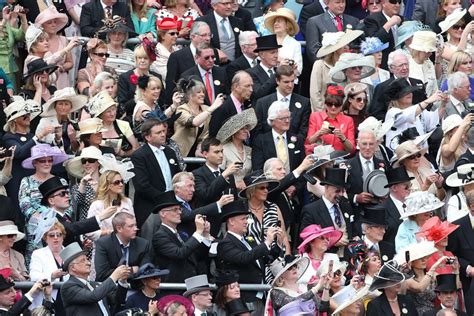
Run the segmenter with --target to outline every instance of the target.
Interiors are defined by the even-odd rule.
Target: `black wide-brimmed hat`
[[[437,287],[436,285],[435,291],[440,292],[449,292],[456,291],[457,289],[456,279],[456,275],[451,273],[452,274],[440,274],[436,276],[436,281]]]
[[[153,207],[152,213],[157,213],[164,208],[171,206],[177,205],[181,205],[181,204],[176,198],[175,192],[171,190],[163,193],[159,195],[156,199],[157,204]]]
[[[329,185],[337,187],[344,188],[346,185],[346,169],[342,168],[329,168],[325,170],[325,176],[324,181],[320,181],[322,185]]]
[[[229,218],[241,215],[249,215],[250,213],[246,204],[243,199],[237,199],[232,202],[222,207],[221,221],[224,222]]]
[[[239,281],[239,275],[237,271],[233,270],[221,270],[217,272],[217,275],[215,280],[215,284],[219,287],[225,286]]]
[[[387,188],[394,185],[406,182],[408,182],[414,179],[414,177],[410,177],[407,172],[404,166],[400,166],[400,167],[386,169],[385,172],[387,179],[388,183],[385,187]]]
[[[279,45],[275,34],[270,34],[272,35],[261,36],[256,38],[257,44],[257,48],[253,50],[256,53],[260,51],[272,50],[277,49],[282,47],[282,45]]]
[[[386,95],[386,99],[389,100],[398,100],[408,94],[421,89],[423,88],[423,86],[413,85],[413,86],[409,84],[406,78],[398,78],[400,79],[396,79],[390,83],[385,93]]]
[[[33,75],[38,73],[42,73],[43,71],[47,71],[49,75],[50,74],[53,73],[59,67],[54,65],[49,65],[41,58],[39,58],[32,61],[27,64],[27,72],[24,77],[24,80]]]
[[[376,226],[384,226],[384,227],[388,225],[386,218],[385,208],[383,204],[379,204],[371,206],[365,208],[364,210],[364,214],[361,218],[361,223],[365,223],[369,225]]]
[[[244,178],[244,182],[246,186],[245,189],[242,190],[238,193],[239,197],[246,199],[247,198],[246,193],[248,189],[257,186],[257,185],[267,183],[268,185],[268,191],[269,193],[276,189],[279,185],[279,181],[275,179],[270,178],[267,174],[263,173],[261,170],[257,170],[252,173]]]
[[[55,176],[49,179],[44,182],[39,186],[39,190],[42,195],[41,204],[45,205],[47,204],[47,200],[51,194],[52,195],[55,192],[62,189],[67,189],[69,185],[65,185],[62,183],[60,178]]]
[[[145,279],[153,277],[160,276],[168,275],[170,271],[166,269],[162,270],[157,268],[152,264],[150,263],[146,263],[139,268],[133,279],[138,280]]]
[[[398,264],[392,260],[387,262],[380,268],[379,272],[374,275],[373,281],[369,289],[371,291],[392,287],[397,285],[403,282],[406,278],[404,274],[398,270]]]
[[[244,313],[250,313],[254,310],[249,309],[243,301],[239,298],[230,301],[225,304],[225,307],[227,314],[225,314],[231,316],[240,315]]]

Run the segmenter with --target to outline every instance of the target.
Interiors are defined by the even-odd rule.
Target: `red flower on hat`
[[[129,78],[131,83],[134,85],[137,85],[138,81],[138,76],[134,73],[132,73]]]
[[[344,96],[344,90],[341,86],[337,85],[331,85],[327,87],[327,94],[334,96]]]

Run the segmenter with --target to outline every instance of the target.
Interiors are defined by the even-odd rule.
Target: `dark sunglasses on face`
[[[364,67],[361,66],[353,66],[355,67],[350,67],[350,69],[355,70],[357,69],[360,70]]]
[[[461,25],[455,24],[457,25],[453,25],[452,28],[454,30],[461,30],[465,28],[465,25]]]
[[[168,32],[169,35],[173,36],[177,36],[178,34],[178,32]]]
[[[334,102],[328,102],[326,101],[325,103],[327,107],[341,107],[342,105],[342,104]]]
[[[69,192],[65,190],[63,191],[62,191],[58,193],[51,196],[52,197],[57,197],[55,196],[64,197],[70,194],[69,193]]]
[[[98,161],[97,159],[89,158],[82,158],[81,161],[82,164],[91,163],[91,164],[96,162]]]
[[[421,158],[422,154],[421,156],[421,153],[418,153],[414,155],[408,157],[408,159],[413,160],[417,158]]]
[[[111,183],[114,185],[124,184],[124,183],[123,179],[119,179],[121,180],[116,180]]]
[[[92,53],[95,55],[102,58],[105,57],[107,57],[107,58],[111,55],[107,53]]]
[[[52,159],[39,159],[35,161],[38,161],[36,162],[43,164],[47,163],[51,163],[51,164],[55,161]]]
[[[15,234],[9,234],[5,235],[6,237],[11,239],[12,238],[16,238],[17,235]]]
[[[402,0],[389,0],[389,4],[390,3],[395,5],[396,4],[401,4]]]
[[[210,55],[210,56],[203,57],[206,61],[211,60],[209,59],[215,60],[215,56]]]
[[[341,276],[342,274],[343,273],[339,270],[337,270],[334,272],[334,276]]]
[[[373,5],[371,6],[376,5],[380,4],[380,1],[376,1],[374,2],[369,2],[368,5]]]
[[[356,97],[358,98],[353,98],[356,102],[361,103],[362,102],[366,102],[367,99],[362,97]]]
[[[64,235],[60,232],[55,232],[57,233],[48,233],[47,236],[51,238],[57,238],[55,237],[59,238],[63,236]]]

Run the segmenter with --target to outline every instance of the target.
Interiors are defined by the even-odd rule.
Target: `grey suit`
[[[469,110],[468,105],[468,104],[470,101],[469,99],[462,102],[461,108],[463,109],[460,113],[458,109],[452,102],[451,99],[449,99],[446,105],[445,110],[445,117],[449,117],[448,116],[453,114],[457,114],[462,116],[462,113]]]
[[[337,32],[336,24],[331,16],[328,12],[324,13],[309,19],[306,25],[306,53],[312,65],[315,61],[317,52],[321,47],[322,37],[325,32]],[[356,27],[359,23],[358,19],[352,16],[343,13],[343,23],[344,31],[348,25],[352,25],[352,29],[356,29]]]

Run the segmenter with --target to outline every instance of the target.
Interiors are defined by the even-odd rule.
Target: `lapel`
[[[325,31],[332,32],[337,32],[337,30],[336,26],[333,21],[329,13],[325,12],[323,16],[322,22],[325,29]]]
[[[236,245],[239,247],[244,251],[249,251],[245,245],[233,235],[231,234],[227,234],[228,238]],[[259,269],[264,266],[260,260],[261,259],[258,259],[254,261],[254,265]],[[255,242],[249,242],[247,241],[251,247],[252,249],[256,246]],[[260,267],[258,263],[257,265],[257,260],[260,264]]]
[[[152,165],[152,170],[155,170],[155,172],[160,178],[161,182],[164,182],[164,178],[159,164],[155,156],[155,155],[148,144],[146,144],[143,146],[144,154],[146,160],[150,161],[153,166]]]
[[[400,224],[402,222],[400,219],[400,215],[397,208],[394,203],[391,197],[389,195],[389,199],[388,197],[386,207],[387,213],[387,217],[389,218],[391,217],[393,222],[396,223]]]
[[[292,170],[297,167],[296,164],[297,164],[296,155],[299,155],[301,150],[302,149],[297,146],[299,142],[296,135],[291,133],[289,131],[286,133],[287,137],[287,144],[293,143],[295,146],[291,148],[287,146],[289,159],[290,169]],[[297,140],[294,142],[291,141],[292,138],[296,138]]]
[[[98,25],[102,25],[102,22],[101,22],[105,17],[105,13],[100,1],[101,0],[96,0],[95,3],[96,11],[95,9],[97,16],[96,21],[98,21]],[[114,10],[114,6],[112,6],[112,11]]]
[[[253,68],[255,68],[255,70],[257,77],[261,84],[262,84],[267,81],[270,77],[268,73],[260,66],[260,64]]]
[[[470,246],[471,249],[474,249],[474,231],[471,225],[469,215],[465,215],[460,222],[461,228],[467,242]]]
[[[394,315],[394,314],[385,295],[383,294],[379,297],[381,297],[380,306],[383,312],[383,315]],[[400,296],[397,297],[400,298]]]
[[[211,34],[213,34],[214,35],[212,39],[211,40],[212,43],[215,48],[220,49],[219,35],[217,27],[217,24],[213,11],[210,11],[209,15],[208,23],[210,28]]]
[[[112,233],[110,236],[112,244],[113,244],[114,250],[115,255],[119,262],[123,255],[119,240],[118,239],[115,233]],[[130,247],[129,249],[129,260],[130,258]],[[130,263],[130,260],[129,261]]]
[[[176,235],[168,228],[164,226],[162,226],[164,231],[169,237],[171,239],[175,242],[174,243],[180,246],[182,245],[180,241],[178,239]]]
[[[265,151],[263,151],[267,154],[264,156],[269,157],[276,157],[277,155],[276,148],[271,129],[270,128],[270,132],[266,133],[265,137],[263,139],[263,145],[267,144],[267,150]]]
[[[321,198],[318,202],[320,207],[315,208],[314,211],[316,216],[320,215],[324,227],[334,226],[334,224],[331,217],[329,209],[326,206],[326,205],[322,199]]]

